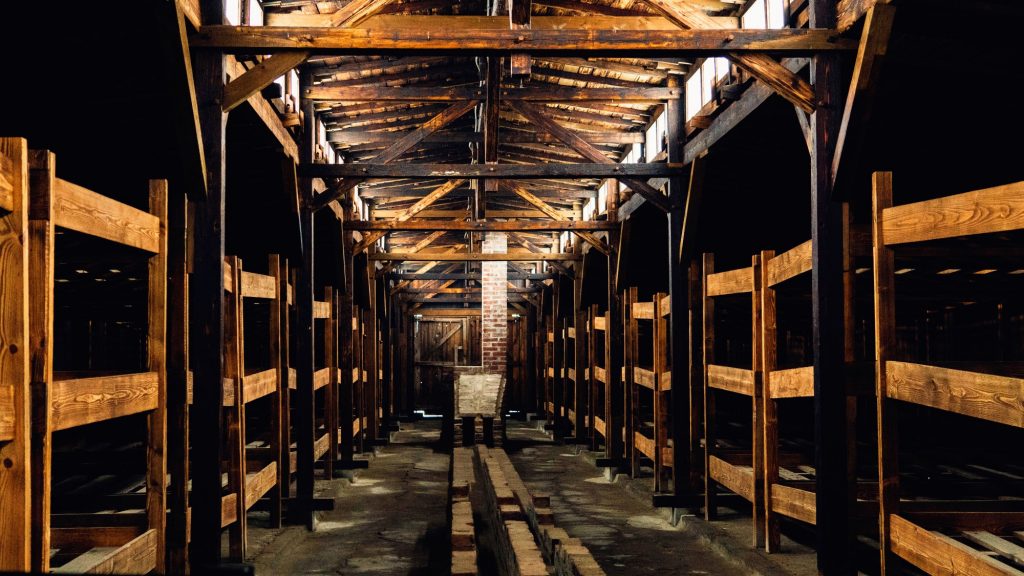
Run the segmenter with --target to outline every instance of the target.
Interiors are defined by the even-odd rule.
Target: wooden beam
[[[417,214],[421,212],[438,200],[465,182],[465,180],[450,180],[429,193],[409,208],[405,210],[390,223],[396,225],[408,221]],[[368,234],[354,247],[353,252],[357,254],[387,234],[387,229],[373,231]]]
[[[510,30],[510,17],[505,14],[482,15],[406,14],[379,14],[368,19],[353,28],[377,31],[390,31],[417,30],[433,32],[441,31],[455,27],[479,30]],[[603,15],[565,16],[538,15],[531,18],[531,29],[558,30],[630,30],[634,31],[653,30],[674,30],[678,28],[671,20],[658,15],[646,13],[634,15]],[[265,26],[279,28],[334,28],[324,23],[323,18],[331,15],[291,13],[287,14],[267,14]],[[739,28],[739,22],[736,17],[712,17],[721,28]]]
[[[405,135],[375,157],[374,161],[384,165],[395,160],[421,142],[424,138],[456,120],[475,107],[479,102],[475,100],[456,102],[415,130]],[[314,211],[318,210],[337,199],[366,179],[357,171],[355,175],[344,180],[332,189],[317,196],[312,203]],[[342,166],[340,165],[316,165],[304,164],[307,168],[311,166]],[[303,176],[317,177],[303,172]]]
[[[511,30],[530,30],[531,24],[532,0],[509,0],[509,21]],[[518,76],[529,76],[531,71],[531,58],[528,53],[520,52],[514,52],[509,55],[510,73],[513,77]]]
[[[299,151],[292,134],[285,128],[276,110],[266,99],[259,95],[252,95],[245,101],[275,139],[281,146],[282,152],[294,162],[299,162]],[[245,72],[245,68],[232,56],[228,56],[226,62],[227,78],[236,78],[242,76]],[[222,87],[218,93],[218,99],[223,98]]]
[[[458,262],[471,261],[566,261],[580,260],[580,256],[570,253],[531,253],[518,252],[502,254],[490,253],[419,253],[399,252],[374,253],[368,256],[371,261],[401,260],[406,261]]]
[[[564,219],[564,210],[554,212],[559,216],[559,220],[543,221],[464,221],[410,220],[404,222],[384,221],[356,221],[347,224],[348,229],[362,231],[431,231],[429,230],[496,232],[519,231],[554,232],[563,231],[602,231],[616,229],[620,227],[618,223],[602,221],[575,221]]]
[[[271,55],[238,77],[230,80],[224,88],[222,107],[225,112],[229,112],[252,96],[257,94],[275,80],[292,69],[302,64],[309,56],[309,52],[291,52]]]
[[[362,144],[390,144],[403,136],[404,132],[390,132],[357,130],[333,131],[328,136],[328,141],[335,144],[349,145]],[[600,144],[609,145],[636,144],[644,141],[645,135],[641,132],[587,132],[586,136],[589,141]],[[503,143],[516,143],[537,144],[558,143],[562,142],[548,134],[506,130],[500,140]],[[458,144],[463,143],[482,142],[484,136],[479,133],[460,133],[447,132],[428,136],[422,143]]]
[[[314,101],[337,102],[445,102],[485,98],[485,90],[479,87],[359,86],[345,87],[321,86],[304,89],[304,95]],[[519,100],[537,102],[621,102],[655,104],[681,96],[681,89],[655,87],[607,88],[580,88],[537,84],[522,88],[501,88],[499,95],[502,100]],[[593,67],[599,67],[600,62],[592,62]]]
[[[360,179],[385,178],[441,178],[534,179],[548,178],[561,179],[592,178],[644,178],[667,177],[679,173],[684,166],[680,164],[652,163],[622,164],[617,163],[517,165],[511,164],[489,165],[439,164],[417,164],[403,163],[393,164],[303,164],[299,166],[299,175],[306,177]],[[317,198],[319,203],[325,203],[335,199],[335,192],[327,192]]]
[[[527,118],[535,125],[551,134],[592,162],[603,164],[616,164],[582,137],[571,131],[561,126],[555,121],[545,115],[531,104],[523,102],[514,102],[510,104],[514,109]],[[642,180],[618,178],[638,193],[664,211],[668,211],[669,205],[668,200],[657,190]]]
[[[262,27],[206,25],[192,37],[191,45],[197,48],[218,49],[228,53],[273,53],[283,51],[308,50],[318,54],[352,55],[400,53],[404,55],[429,54],[482,54],[520,51],[533,54],[606,55],[729,55],[767,53],[782,53],[790,55],[811,55],[816,53],[849,51],[855,48],[854,43],[837,37],[836,31],[827,29],[651,30],[569,30],[493,30],[458,27],[457,21],[440,30],[402,29],[398,30],[333,29],[304,27]],[[446,17],[430,16],[439,21]]]
[[[482,275],[479,272],[475,273],[399,273],[394,275],[394,278],[399,281],[445,280],[480,280]],[[540,273],[525,273],[508,272],[508,280],[546,280],[555,278],[556,274]]]
[[[166,12],[162,15],[162,26],[163,42],[166,47],[167,77],[173,79],[176,96],[176,128],[180,145],[177,155],[187,179],[182,183],[186,194],[194,198],[205,198],[207,188],[207,177],[206,162],[196,94],[196,87],[193,75],[192,61],[183,8],[193,3],[176,1],[163,3]],[[199,18],[197,1],[194,6],[194,17]],[[198,22],[192,22],[198,29]]]
[[[508,181],[507,185],[514,193],[554,220],[562,220],[563,218],[558,212],[545,202],[517,183]],[[573,230],[574,234],[591,244],[604,254],[610,256],[612,251],[611,247],[601,239],[588,232]]]
[[[746,70],[752,75],[798,107],[809,113],[813,112],[816,106],[813,89],[807,82],[784,67],[766,54],[743,55],[734,53],[728,56],[734,63]],[[700,8],[684,0],[644,0],[647,4],[684,29],[712,29],[719,28],[720,24]]]

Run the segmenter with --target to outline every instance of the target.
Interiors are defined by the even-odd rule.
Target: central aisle
[[[258,553],[253,560],[258,574],[359,574],[432,575],[447,572],[449,563],[446,518],[449,460],[447,449],[439,444],[441,422],[434,420],[402,425],[403,430],[395,434],[393,443],[381,450],[366,470],[359,471],[355,481],[339,480],[317,483],[319,496],[336,498],[336,510],[324,512],[316,531],[311,533],[300,527],[290,527],[282,531],[250,530],[250,543]]]

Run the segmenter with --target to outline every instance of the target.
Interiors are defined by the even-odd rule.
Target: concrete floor
[[[317,481],[318,496],[336,498],[335,510],[321,513],[317,531],[311,532],[294,525],[277,531],[261,527],[259,515],[250,516],[249,559],[261,576],[283,574],[331,574],[444,575],[448,569],[446,513],[449,459],[447,448],[440,444],[440,422],[435,420],[403,425],[389,446],[380,449],[367,470],[360,470],[354,480]],[[609,575],[717,575],[762,574],[775,576],[814,574],[813,556],[796,551],[769,556],[752,549],[748,542],[749,518],[710,524],[689,516],[672,526],[670,511],[651,507],[649,479],[633,480],[621,476],[610,482],[585,454],[578,453],[574,447],[556,444],[533,423],[509,422],[507,451],[531,493],[549,495],[557,525],[582,541]]]

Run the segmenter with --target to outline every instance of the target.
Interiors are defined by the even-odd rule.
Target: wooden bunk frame
[[[0,572],[26,572],[30,571],[31,515],[31,479],[30,475],[31,433],[28,320],[28,222],[29,154],[27,142],[20,138],[0,138],[0,304],[0,422],[0,460],[6,464],[0,467],[0,510],[4,511],[0,516]]]
[[[605,353],[600,355],[602,359],[601,363],[607,365],[608,355],[608,340],[607,335],[608,313],[598,314],[598,305],[591,305],[588,323],[589,346],[588,347],[590,392],[589,413],[589,421],[591,432],[591,444],[592,450],[596,451],[600,449],[602,438],[607,444],[608,438],[607,422],[612,421],[611,414],[611,401],[609,387],[605,367],[598,363],[596,353],[598,340],[601,340],[605,349]]]
[[[314,423],[313,454],[314,463],[322,461],[325,477],[331,480],[334,476],[334,467],[338,459],[339,433],[337,389],[340,378],[338,359],[338,322],[339,312],[338,307],[339,299],[335,288],[327,286],[324,290],[324,301],[313,301],[314,330],[316,330],[316,320],[322,320],[324,333],[324,367],[313,370],[313,393],[315,397],[317,391],[324,390],[319,424]]]
[[[915,512],[910,506],[901,506],[895,402],[904,402],[1024,429],[1024,374],[1013,377],[995,375],[995,363],[986,371],[969,371],[894,360],[896,340],[895,248],[905,244],[973,235],[1024,231],[1024,181],[1016,183],[897,206],[893,205],[892,173],[882,172],[873,174],[873,239],[876,359],[876,392],[878,411],[878,431],[879,513],[882,574],[895,573],[895,555],[931,574],[1020,575],[1024,572],[995,558],[999,557],[1022,566],[1022,547],[1000,536],[1024,531],[1024,512],[959,509]],[[985,549],[977,550],[947,534],[953,532]]]
[[[553,315],[545,318],[544,342],[543,346],[544,362],[544,409],[546,424],[553,429],[556,425],[560,415],[556,413],[555,392],[554,387],[556,371],[555,362],[555,321]]]
[[[587,366],[587,313],[583,311],[574,311],[574,325],[566,327],[566,352],[564,356],[567,360],[566,377],[567,389],[572,391],[571,401],[567,402],[566,412],[574,441],[587,437],[588,419],[588,400],[589,392],[587,382],[588,371]],[[571,346],[572,353],[572,367],[568,366],[569,351]]]
[[[760,546],[764,536],[763,511],[763,444],[760,325],[761,301],[761,264],[758,256],[752,256],[752,266],[718,273],[714,272],[714,255],[705,253],[703,257],[703,313],[705,480],[705,516],[708,521],[717,517],[717,482],[751,503],[753,527],[752,533],[754,546]],[[752,321],[752,357],[749,370],[715,364],[715,300],[718,296],[750,294],[751,299]],[[723,391],[751,398],[752,426],[752,442],[750,451],[718,452],[716,444],[715,395]]]
[[[29,298],[29,325],[33,391],[32,418],[35,441],[32,446],[32,571],[50,572],[52,550],[63,549],[80,554],[55,570],[79,573],[132,573],[163,572],[165,559],[166,491],[166,383],[165,350],[167,268],[167,181],[150,180],[148,213],[56,177],[54,153],[47,151],[31,152],[31,177],[29,225],[29,284],[35,288]],[[66,229],[138,249],[148,255],[148,296],[147,371],[137,373],[86,377],[78,374],[65,380],[53,371],[55,229]],[[145,500],[143,513],[94,514],[87,523],[81,518],[54,518],[51,514],[52,433],[135,414],[147,414]]]
[[[674,473],[672,445],[670,439],[671,383],[669,337],[670,300],[667,294],[657,292],[650,301],[639,301],[636,287],[630,287],[624,295],[624,360],[623,375],[628,397],[625,417],[626,443],[630,464],[631,476],[636,477],[640,476],[642,456],[653,462],[654,474],[654,493],[672,492],[674,486]],[[641,366],[641,342],[639,326],[641,321],[650,322],[653,329],[649,345],[652,353],[649,367]],[[640,410],[640,394],[650,394],[653,409],[651,425],[647,427]],[[648,435],[643,432],[643,428],[651,428],[652,434]]]
[[[352,328],[353,355],[352,364],[352,388],[353,408],[352,413],[347,417],[351,420],[353,444],[352,452],[363,452],[365,447],[364,438],[364,430],[368,428],[365,416],[364,390],[366,372],[364,368],[365,362],[363,351],[364,345],[363,315],[358,306],[353,307]]]

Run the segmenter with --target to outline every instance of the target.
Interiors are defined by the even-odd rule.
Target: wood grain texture
[[[249,272],[242,270],[240,278],[241,290],[241,294],[243,298],[277,299],[277,291],[276,280],[273,276]]]
[[[275,486],[276,482],[278,465],[276,461],[272,461],[256,472],[247,474],[245,485],[245,510],[251,509],[269,490]]]
[[[0,468],[0,527],[0,571],[25,572],[30,571],[31,491],[31,439],[29,318],[28,288],[29,284],[29,253],[26,243],[28,236],[28,195],[29,183],[27,142],[20,138],[0,138],[0,158],[5,159],[0,168],[0,180],[5,191],[0,194],[6,214],[0,216],[0,460],[6,464]]]
[[[56,179],[53,205],[54,215],[54,223],[58,226],[155,253],[159,252],[160,234],[160,222],[157,216],[116,201],[64,180]]]
[[[120,547],[98,554],[89,554],[83,555],[53,570],[53,573],[88,574],[148,574],[157,568],[157,559],[158,537],[156,530],[147,530],[146,532]]]
[[[444,30],[452,25],[481,30],[509,30],[509,16],[460,15],[456,16],[407,14],[400,15],[380,14],[367,19],[353,28],[372,30]],[[532,17],[531,28],[549,30],[600,30],[604,29],[631,30],[677,30],[677,26],[665,17],[647,14],[625,17],[591,15],[586,16],[538,15]],[[289,13],[285,14],[269,14],[266,21],[268,26],[293,27],[326,27],[324,20],[329,15],[317,14]],[[714,17],[720,28],[738,28],[737,19],[730,17]]]
[[[707,275],[705,281],[708,296],[713,297],[735,294],[749,293],[753,291],[754,286],[753,275],[753,269],[749,267],[722,272]]]
[[[314,319],[326,319],[330,318],[330,306],[328,302],[314,301],[313,306],[313,315]]]
[[[812,264],[811,256],[812,242],[809,240],[790,250],[778,255],[766,262],[768,287],[773,286],[811,270]]]
[[[884,210],[882,225],[886,246],[915,242],[980,234],[1003,232],[1024,229],[1024,181],[910,204],[889,207]]]
[[[789,398],[797,398],[814,397],[813,383],[814,371],[813,366],[771,371],[769,378],[769,394],[772,399]]]
[[[1020,428],[1024,428],[1024,379],[973,372],[905,362],[887,361],[886,366],[886,396],[892,398]]]
[[[751,370],[711,364],[707,366],[707,383],[708,387],[731,392],[748,396],[753,396],[754,392],[755,373]]]
[[[753,469],[747,466],[740,466],[732,464],[712,454],[709,459],[709,467],[708,471],[710,478],[726,487],[752,503],[755,499],[754,474]]]
[[[934,576],[1019,576],[1023,573],[943,534],[925,529],[898,515],[893,515],[888,519],[891,531],[890,539],[893,552],[919,568]]]
[[[314,390],[318,390],[329,384],[331,380],[331,367],[326,367],[315,371],[313,377],[313,386]]]
[[[64,380],[57,380],[52,383],[51,399],[52,421],[53,430],[62,430],[155,409],[158,407],[160,383],[158,374],[154,371],[145,373]]]
[[[272,368],[242,377],[244,390],[243,395],[246,404],[265,396],[276,392],[278,385],[278,369]]]
[[[158,241],[155,254],[148,260],[147,335],[147,363],[149,371],[156,375],[156,405],[147,418],[146,452],[147,456],[146,488],[148,527],[156,533],[155,571],[164,574],[166,557],[167,493],[167,365],[166,361],[167,339],[168,230],[168,180],[150,180],[149,185],[149,211],[158,221]]]
[[[773,512],[811,524],[816,524],[816,505],[814,492],[793,487],[782,484],[773,484],[770,498],[771,508]]]

